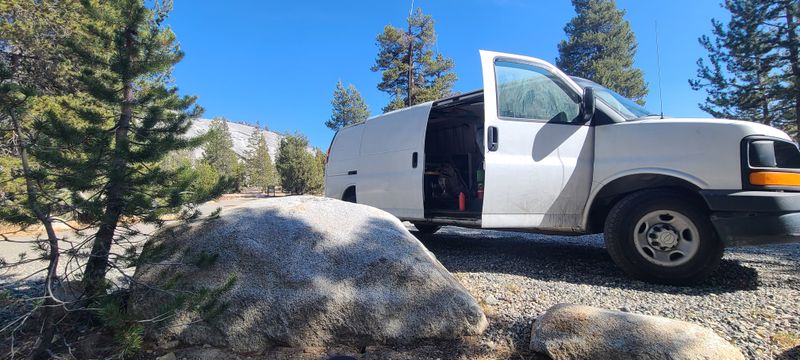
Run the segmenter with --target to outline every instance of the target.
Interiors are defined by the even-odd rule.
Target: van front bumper
[[[718,235],[726,247],[800,242],[800,193],[760,191],[726,191],[704,190],[699,192],[705,200],[711,212],[711,221],[716,229]]]

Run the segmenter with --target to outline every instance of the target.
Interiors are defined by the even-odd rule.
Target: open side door
[[[581,112],[582,89],[553,65],[535,58],[487,51],[481,51],[484,91],[485,121],[485,187],[482,217],[482,228],[521,228],[574,231],[580,229],[583,211],[591,184],[593,144],[593,132],[588,122],[584,121]]]
[[[356,188],[358,203],[373,206],[388,212],[404,220],[424,219],[423,192],[424,152],[425,133],[432,104],[429,102],[393,112],[368,120],[362,137],[361,148],[361,165],[358,171],[358,184]]]

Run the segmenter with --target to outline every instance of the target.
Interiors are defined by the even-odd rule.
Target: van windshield
[[[600,99],[620,114],[628,121],[634,120],[650,116],[658,116],[660,115],[650,111],[633,101],[611,90],[592,81],[578,77],[572,77],[573,80],[580,86],[584,88],[588,87],[592,87],[596,97]]]

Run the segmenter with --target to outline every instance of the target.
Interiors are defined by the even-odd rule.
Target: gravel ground
[[[729,249],[725,254],[720,269],[702,284],[692,287],[676,287],[650,284],[630,279],[615,265],[605,251],[602,236],[597,235],[574,237],[477,230],[446,227],[434,235],[419,235],[420,239],[450,271],[454,273],[482,304],[490,320],[490,326],[480,341],[488,348],[511,349],[512,353],[524,352],[530,339],[531,326],[535,318],[552,305],[568,302],[684,320],[709,327],[739,347],[748,359],[800,359],[800,244]]]
[[[800,244],[729,249],[726,253],[720,269],[704,283],[693,287],[675,287],[649,284],[630,279],[615,266],[605,251],[601,236],[568,237],[445,227],[434,235],[423,236],[415,233],[436,256],[472,293],[482,304],[490,321],[490,326],[482,337],[467,342],[482,349],[477,352],[462,349],[429,345],[392,353],[392,349],[369,349],[358,358],[416,358],[420,356],[435,358],[544,358],[527,351],[531,327],[534,319],[552,305],[567,302],[680,319],[711,328],[740,348],[748,359],[800,359]],[[31,273],[32,268],[0,269],[0,286]],[[0,246],[0,256],[11,260],[19,253],[29,249],[30,245],[2,242]],[[30,296],[40,293],[34,280],[10,289],[15,296]],[[223,201],[209,206],[229,206],[237,201]],[[1,324],[12,314],[0,310]],[[309,353],[310,358],[325,358]]]

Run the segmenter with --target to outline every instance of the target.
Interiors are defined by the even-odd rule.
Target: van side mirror
[[[586,87],[583,94],[581,112],[582,113],[584,122],[587,122],[591,120],[595,112],[595,98],[594,93],[592,87]]]

